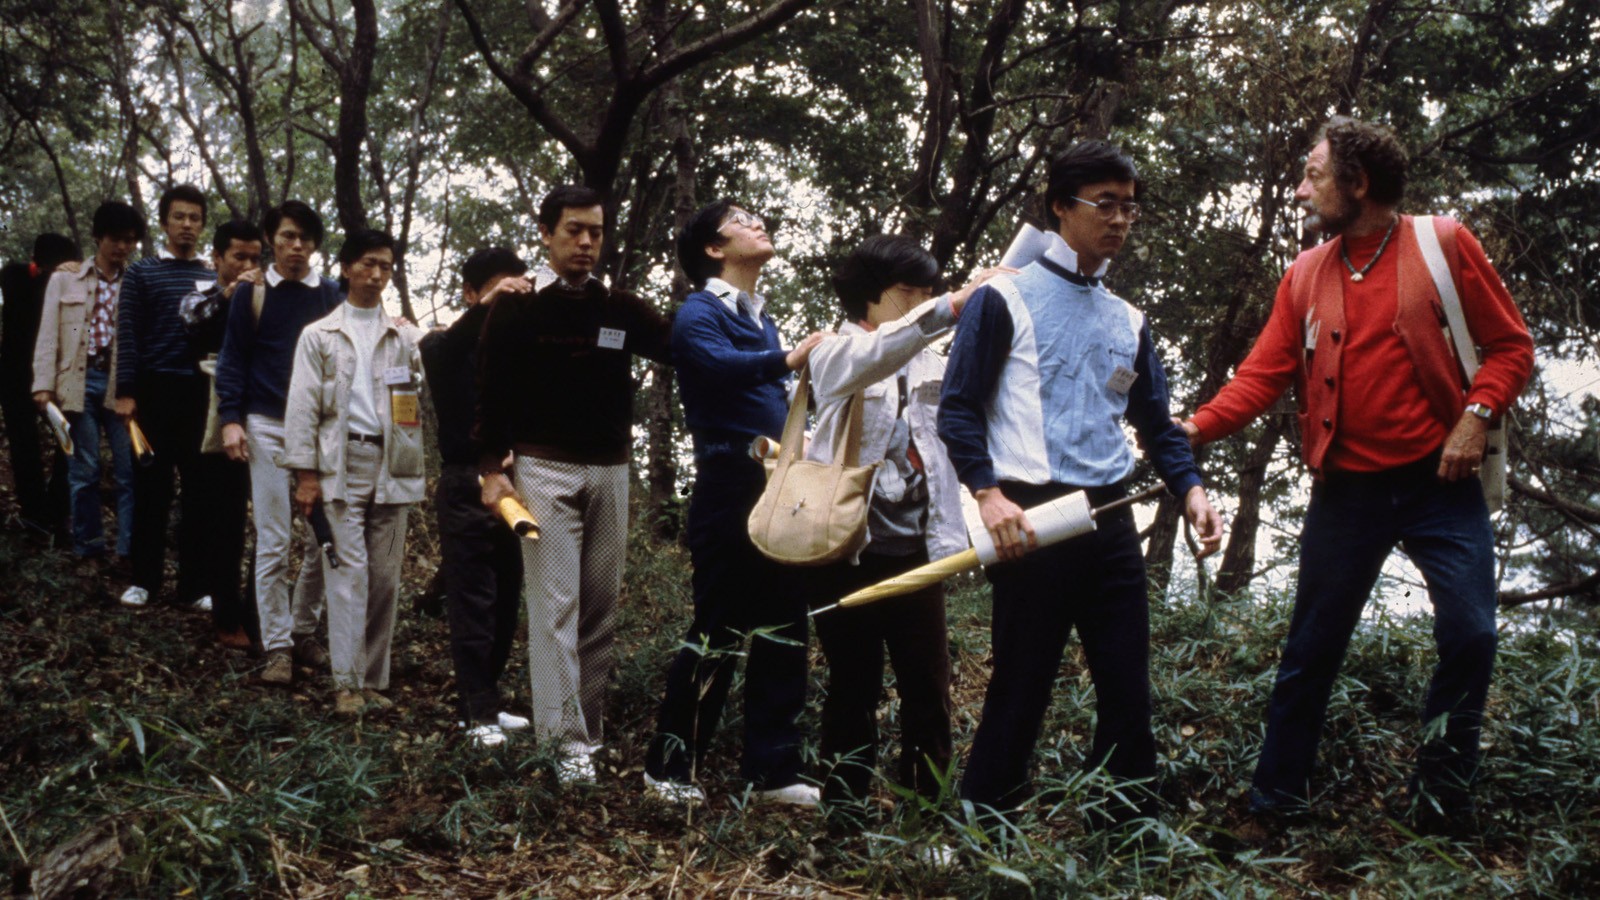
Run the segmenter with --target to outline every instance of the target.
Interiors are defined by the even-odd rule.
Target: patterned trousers
[[[614,617],[626,553],[628,465],[590,465],[562,463],[518,454],[514,463],[515,488],[540,525],[539,541],[523,541],[523,597],[528,617],[528,646],[535,732],[541,740],[596,749],[602,741],[605,694],[613,668]]]

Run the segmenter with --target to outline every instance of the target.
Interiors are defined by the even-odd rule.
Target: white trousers
[[[291,649],[296,638],[315,636],[324,606],[324,588],[319,552],[307,535],[307,550],[292,594],[288,580],[293,521],[292,510],[293,474],[276,465],[284,450],[284,420],[249,414],[245,424],[250,460],[252,515],[256,536],[254,575],[261,636],[264,650]]]
[[[408,505],[375,503],[376,487],[382,467],[383,447],[372,443],[350,442],[346,447],[345,500],[325,503],[340,567],[324,569],[329,621],[329,653],[335,686],[340,689],[384,689],[388,687],[392,639],[395,626]]]

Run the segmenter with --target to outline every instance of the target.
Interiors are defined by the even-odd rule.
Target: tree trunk
[[[1250,450],[1244,469],[1239,474],[1238,500],[1239,508],[1230,526],[1230,534],[1217,577],[1216,588],[1224,594],[1234,594],[1246,588],[1254,575],[1256,542],[1261,522],[1260,509],[1269,466],[1289,417],[1282,415],[1269,415],[1261,438]]]
[[[340,101],[334,171],[335,201],[341,226],[347,233],[367,228],[368,218],[361,192],[362,147],[368,136],[368,100],[378,35],[375,0],[352,0],[355,25],[347,56],[339,73]]]

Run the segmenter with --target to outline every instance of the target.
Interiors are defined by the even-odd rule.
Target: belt
[[[383,436],[373,435],[365,435],[353,432],[347,432],[347,438],[348,442],[365,443],[381,447],[384,442]]]
[[[91,354],[88,358],[88,367],[98,371],[108,371],[110,366],[111,356],[109,353],[99,353],[97,354]]]

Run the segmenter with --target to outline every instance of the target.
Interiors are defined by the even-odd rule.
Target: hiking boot
[[[252,646],[251,640],[243,628],[238,628],[230,632],[218,631],[216,635],[217,643],[224,648],[249,651]]]
[[[293,651],[293,661],[297,664],[305,667],[319,670],[327,668],[330,664],[330,659],[326,650],[313,635],[294,636]]]
[[[336,694],[334,708],[335,714],[344,717],[355,717],[360,715],[366,707],[366,701],[359,692],[348,690],[341,690]]]
[[[360,692],[366,704],[368,712],[386,712],[393,709],[395,705],[393,701],[375,689],[368,688]]]
[[[273,685],[288,686],[293,682],[294,676],[293,665],[289,651],[284,649],[276,649],[268,653],[266,665],[260,677],[262,682]]]

